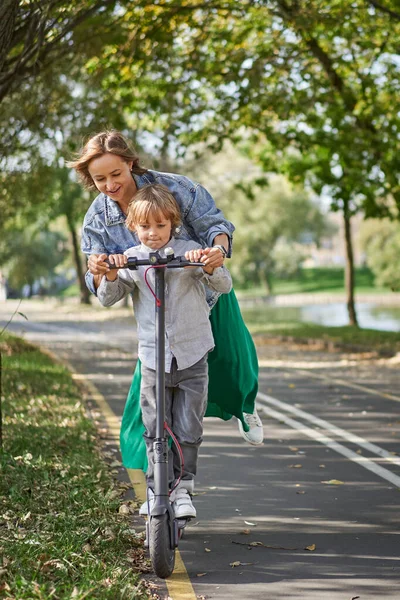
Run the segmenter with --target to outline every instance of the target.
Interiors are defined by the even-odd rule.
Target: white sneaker
[[[262,444],[264,436],[263,431],[263,427],[262,422],[259,416],[256,407],[255,408],[253,413],[243,413],[244,420],[249,427],[249,431],[245,432],[243,428],[242,422],[238,419],[238,424],[239,430],[243,438],[248,442],[253,445],[258,445]]]
[[[144,516],[148,516],[148,512],[150,507],[150,513],[152,509],[155,501],[153,489],[149,488],[147,493],[147,497],[146,501],[142,504],[139,510],[139,515]]]
[[[172,504],[175,516],[175,518],[179,519],[188,518],[195,518],[197,513],[195,508],[192,503],[191,497],[187,489],[179,487],[175,490],[173,497],[173,502]]]

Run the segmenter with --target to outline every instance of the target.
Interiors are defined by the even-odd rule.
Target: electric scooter
[[[154,454],[154,502],[146,523],[146,535],[145,546],[149,548],[150,556],[153,568],[157,576],[164,579],[169,577],[173,572],[175,561],[175,551],[182,536],[188,519],[176,519],[169,497],[170,495],[168,475],[168,432],[172,435],[173,441],[177,443],[165,420],[165,269],[199,266],[204,267],[204,263],[196,262],[191,262],[182,256],[175,257],[172,248],[165,248],[165,258],[157,252],[149,253],[149,259],[141,259],[129,256],[127,264],[120,268],[135,270],[140,266],[154,267],[155,272],[156,352],[156,435],[153,446]],[[111,264],[110,268],[118,268]]]

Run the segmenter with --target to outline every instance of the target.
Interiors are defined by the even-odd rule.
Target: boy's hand
[[[123,254],[113,254],[108,256],[108,260],[111,265],[115,265],[117,267],[124,267],[127,263],[127,257]],[[115,281],[118,276],[118,269],[110,269],[106,273],[106,279],[109,281]]]
[[[203,254],[203,249],[199,248],[201,249],[195,249],[185,252],[185,258],[191,262],[200,262],[201,259]]]

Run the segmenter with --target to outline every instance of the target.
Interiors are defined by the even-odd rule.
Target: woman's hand
[[[91,254],[88,260],[88,264],[87,264],[89,272],[95,276],[101,276],[105,274],[105,273],[109,271],[109,267],[107,263],[105,263],[105,259],[109,256],[106,254]]]
[[[225,258],[223,254],[219,248],[206,248],[202,250],[203,255],[200,261],[204,263],[206,272],[213,272],[213,270],[223,265]]]

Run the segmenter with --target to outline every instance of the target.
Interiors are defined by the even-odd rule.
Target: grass
[[[272,287],[274,295],[287,294],[324,292],[339,293],[345,291],[344,282],[344,272],[343,268],[308,268],[302,270],[296,278],[283,280],[272,277]],[[355,271],[356,292],[385,293],[389,292],[389,289],[375,287],[374,282],[374,277],[371,271],[366,268],[357,268]],[[265,288],[252,288],[247,290],[240,290],[240,295],[245,296],[266,295]]]
[[[59,297],[63,298],[67,298],[79,296],[80,295],[80,291],[78,283],[73,283],[73,284],[69,286],[63,290],[59,293]]]
[[[3,366],[3,449],[0,453],[0,597],[18,599],[124,599],[143,599],[151,597],[140,580],[139,571],[149,568],[143,552],[142,536],[129,526],[129,518],[120,512],[122,500],[126,485],[113,480],[102,455],[94,424],[88,417],[80,398],[80,393],[67,370],[27,343],[11,336],[2,336],[0,344]]]
[[[338,346],[378,352],[387,355],[393,355],[400,351],[400,332],[381,331],[370,329],[362,329],[350,326],[330,327],[310,323],[306,323],[293,320],[268,320],[263,313],[256,308],[249,309],[243,308],[242,313],[249,330],[256,338],[257,343],[262,343],[262,337],[281,337],[298,341],[321,340]]]

